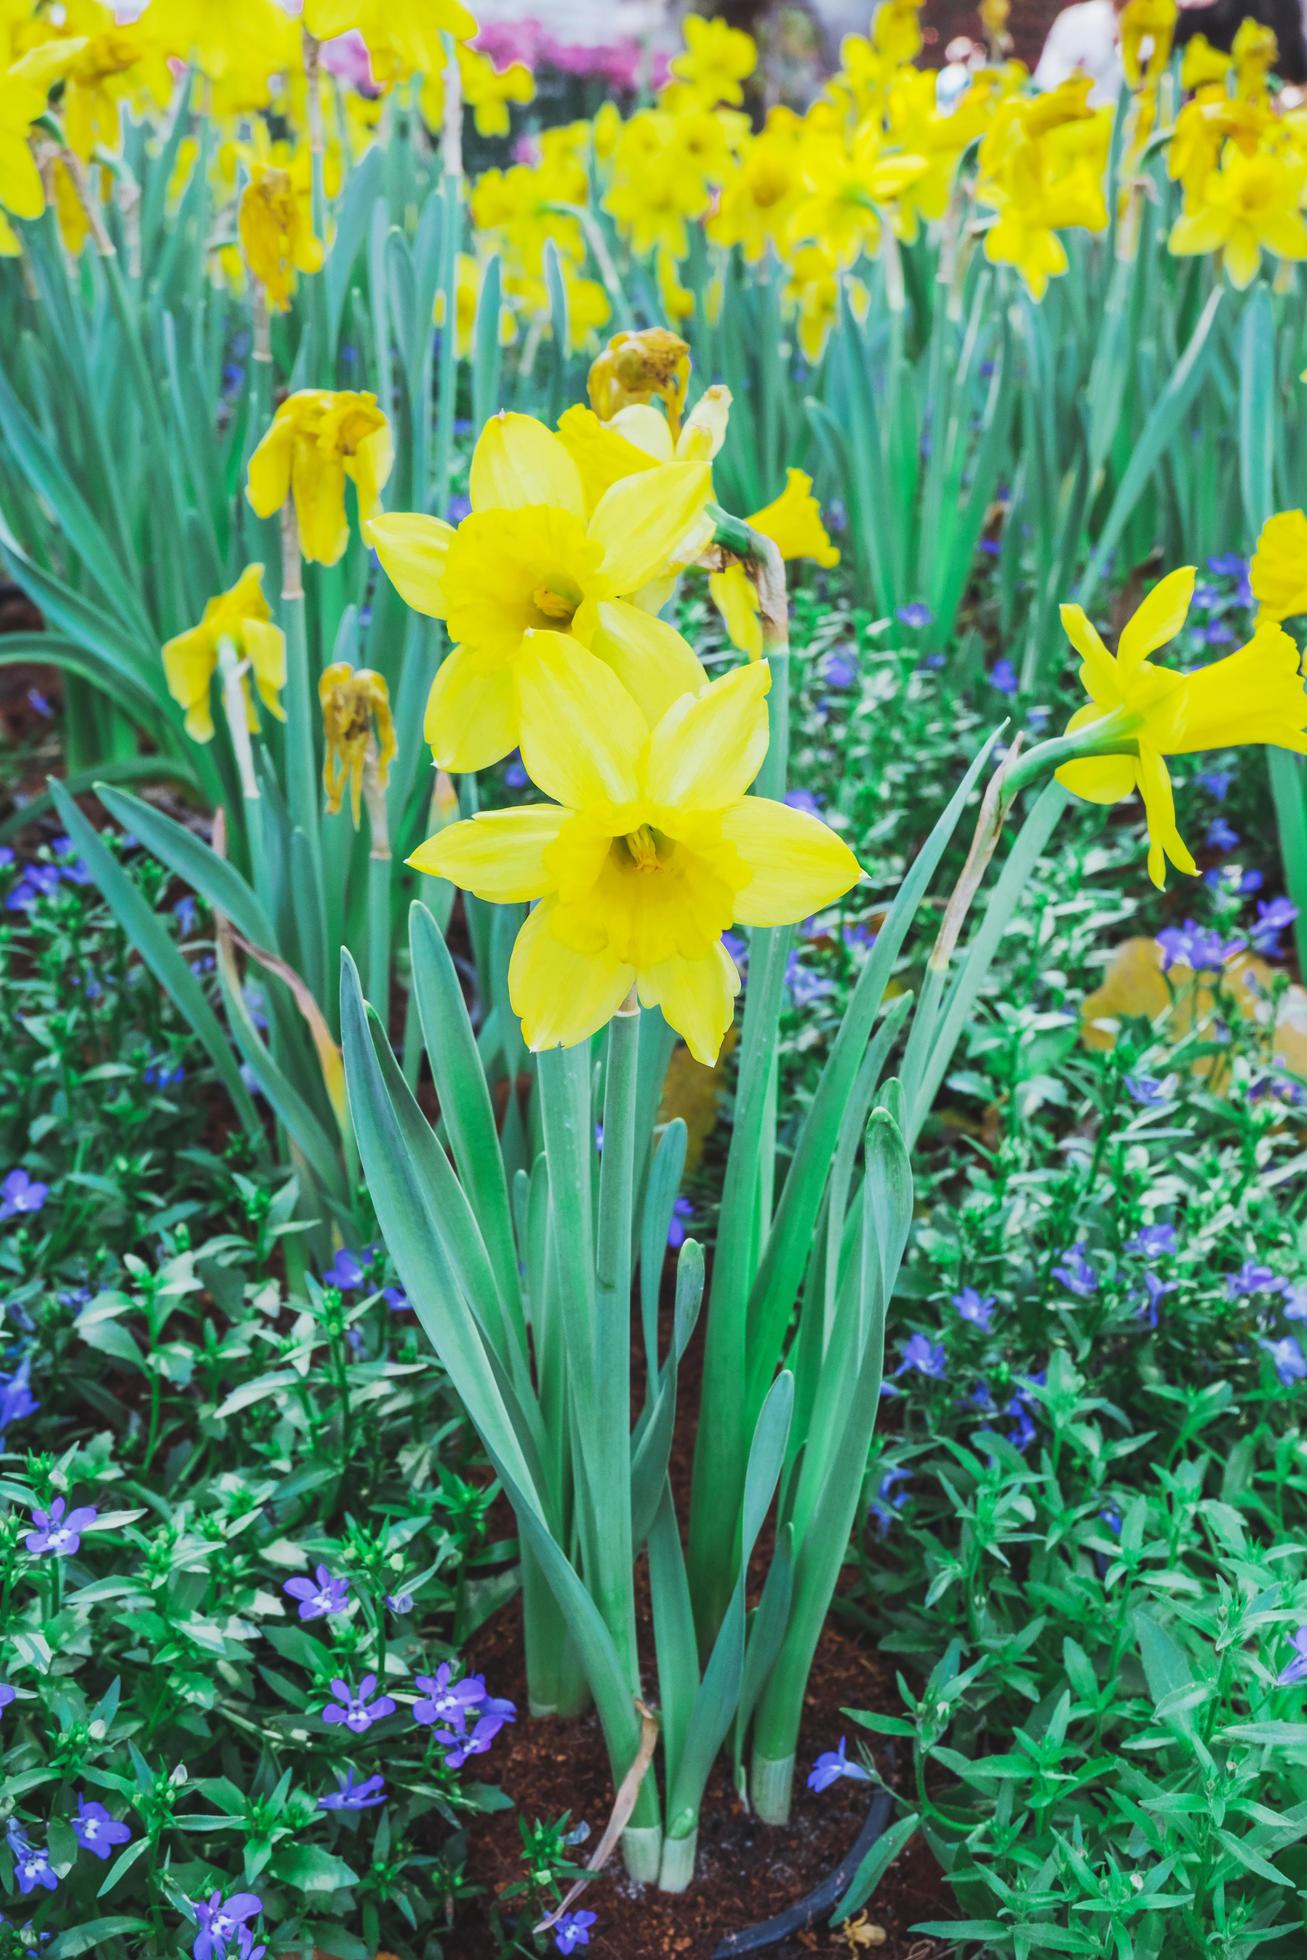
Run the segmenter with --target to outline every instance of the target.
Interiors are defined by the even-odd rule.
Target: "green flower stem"
[[[461,79],[451,36],[441,36],[447,58],[444,75],[445,111],[442,138],[442,200],[440,288],[444,301],[444,323],[440,337],[437,385],[436,445],[433,501],[436,514],[443,517],[448,505],[452,458],[453,427],[457,404],[457,271],[463,216],[462,118],[463,110]]]
[[[367,807],[371,837],[367,890],[368,912],[368,995],[385,1025],[389,1025],[392,908],[391,901],[392,856],[389,838],[386,790],[379,777],[376,742],[370,737],[364,762],[363,797]]]

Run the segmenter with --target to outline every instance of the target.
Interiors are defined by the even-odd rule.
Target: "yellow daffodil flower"
[[[1162,888],[1167,861],[1191,875],[1197,868],[1178,831],[1166,756],[1234,746],[1273,745],[1307,754],[1307,692],[1303,689],[1298,648],[1277,625],[1259,626],[1250,643],[1208,667],[1187,674],[1150,665],[1150,656],[1181,631],[1192,599],[1195,571],[1191,566],[1172,573],[1152,589],[1123,630],[1113,657],[1079,605],[1062,606],[1062,624],[1083,662],[1079,676],[1091,699],[1068,722],[1067,736],[1092,729],[1099,740],[1137,743],[1137,754],[1100,754],[1067,763],[1057,770],[1058,780],[1075,795],[1098,803],[1117,803],[1138,790],[1143,799],[1150,841],[1148,864],[1152,882]]]
[[[1248,15],[1242,19],[1232,42],[1232,60],[1235,77],[1235,93],[1246,100],[1265,95],[1270,72],[1275,65],[1279,51],[1277,38],[1273,29]]]
[[[345,508],[345,480],[355,482],[360,521],[365,538],[392,466],[393,452],[389,423],[371,393],[301,390],[283,402],[250,460],[247,496],[258,516],[268,518],[293,498],[301,548],[307,560],[329,566],[339,561],[349,541],[349,526]]]
[[[385,790],[390,764],[398,750],[386,679],[371,669],[353,669],[347,661],[331,662],[320,675],[319,688],[325,742],[323,776],[328,814],[337,813],[348,784],[353,821],[357,830],[366,765],[371,762],[378,788]]]
[[[219,6],[211,0],[150,0],[149,25],[172,56],[193,63],[207,81],[208,110],[216,119],[248,115],[269,105],[274,77],[288,73],[300,60],[302,37],[300,27],[274,0],[223,0]]]
[[[725,101],[737,105],[744,101],[743,83],[754,73],[757,65],[757,47],[751,36],[719,18],[707,18],[691,12],[682,23],[685,49],[670,60],[670,74],[682,85],[690,102],[713,104]]]
[[[1154,84],[1167,67],[1179,13],[1177,0],[1127,0],[1119,15],[1119,34],[1122,65],[1127,83],[1133,90]]]
[[[870,293],[863,281],[844,271],[839,262],[821,242],[814,242],[804,245],[790,255],[784,296],[787,309],[797,315],[797,336],[805,358],[814,363],[820,359],[839,313],[841,294],[845,294],[855,318],[863,321],[870,307]]]
[[[1232,66],[1230,56],[1212,46],[1202,34],[1193,37],[1185,46],[1181,64],[1181,88],[1188,95],[1215,84],[1223,88]]]
[[[880,241],[882,212],[926,173],[930,165],[923,155],[889,152],[878,124],[866,123],[849,142],[842,132],[813,132],[805,143],[801,159],[806,189],[794,207],[788,226],[792,243],[816,239],[844,266],[851,266],[863,252],[874,254]]]
[[[510,999],[532,1050],[581,1043],[612,1018],[634,989],[644,1006],[659,1007],[699,1061],[713,1064],[731,1019],[740,979],[721,939],[732,923],[766,926],[795,921],[835,901],[857,882],[861,869],[847,845],[817,818],[747,793],[767,750],[769,670],[763,662],[739,669],[697,694],[679,699],[651,729],[607,667],[546,632],[522,682],[521,727],[524,766],[551,803],[483,815],[444,830],[416,851],[410,863],[493,902],[539,901],[518,935],[509,970]]]
[[[535,98],[535,83],[531,71],[523,62],[511,62],[501,71],[488,54],[460,43],[456,50],[463,102],[472,112],[477,133],[488,138],[507,136],[511,128],[510,105],[527,105]],[[426,75],[420,97],[423,117],[429,127],[438,131],[443,127],[445,104],[444,73],[442,69]]]
[[[14,256],[19,250],[18,240],[4,213],[29,221],[40,217],[46,207],[45,189],[29,142],[31,127],[45,111],[49,91],[80,47],[75,41],[38,46],[0,74],[0,256]]]
[[[839,563],[840,554],[825,529],[817,501],[812,495],[812,477],[794,468],[787,470],[787,484],[781,495],[746,519],[751,529],[773,539],[785,561],[807,558],[828,569]],[[732,564],[722,572],[709,574],[710,594],[734,645],[754,661],[762,657],[763,639],[757,590],[744,565]]]
[[[265,291],[270,312],[281,313],[289,310],[297,273],[311,274],[320,270],[324,260],[323,242],[313,235],[308,202],[287,170],[257,162],[240,200],[238,223],[241,244],[251,272]]]
[[[1307,165],[1291,163],[1263,150],[1249,156],[1230,144],[1220,168],[1206,177],[1197,204],[1177,219],[1170,232],[1169,251],[1178,256],[1221,252],[1225,273],[1236,288],[1245,290],[1257,274],[1263,249],[1292,262],[1307,259],[1307,224],[1300,209],[1307,172]]]
[[[616,147],[609,186],[602,203],[636,256],[645,256],[663,247],[679,261],[688,251],[688,223],[703,219],[712,205],[712,190],[707,173],[685,150],[679,118],[660,110],[643,110],[624,125]]]
[[[458,40],[468,39],[478,31],[475,17],[457,0],[305,0],[303,25],[314,38],[322,41],[358,29],[371,48],[374,38],[386,44],[393,52],[404,74],[432,76],[443,69],[445,59],[441,35],[446,32]]]
[[[787,232],[794,208],[806,189],[801,167],[802,123],[791,109],[773,107],[761,132],[745,145],[738,161],[726,171],[716,206],[706,221],[707,234],[714,243],[724,246],[738,245],[748,263],[758,263],[770,247],[779,247]]]
[[[1301,508],[1274,514],[1263,526],[1250,567],[1250,582],[1253,594],[1258,603],[1257,625],[1280,624],[1285,620],[1307,614],[1307,515]]]
[[[264,707],[279,720],[286,719],[278,698],[286,680],[286,651],[283,631],[272,622],[270,608],[262,590],[263,565],[252,564],[243,571],[235,586],[208,602],[201,623],[168,641],[161,651],[166,679],[171,697],[185,710],[185,732],[196,742],[205,743],[213,739],[214,729],[210,697],[212,680],[219,666],[222,645],[226,641],[238,661],[246,664],[241,681],[248,727],[257,733],[260,724],[250,684],[251,674]]]
[[[709,493],[709,468],[703,462],[674,462],[621,477],[592,506],[576,464],[559,436],[525,415],[499,415],[486,424],[473,454],[469,485],[472,510],[457,529],[434,517],[398,512],[375,520],[370,535],[385,571],[410,607],[444,621],[455,646],[437,672],[426,708],[426,736],[439,766],[462,771],[486,767],[519,745],[519,680],[532,658],[532,634],[545,629],[591,651],[612,668],[652,720],[682,693],[702,685],[703,675],[692,652],[671,626],[631,601],[676,562],[677,548],[699,522]]]

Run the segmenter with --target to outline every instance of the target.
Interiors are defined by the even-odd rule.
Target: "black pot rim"
[[[866,1819],[857,1838],[837,1867],[813,1889],[793,1905],[765,1921],[726,1937],[714,1951],[713,1960],[739,1960],[740,1956],[758,1953],[811,1926],[818,1917],[832,1908],[846,1890],[863,1858],[889,1825],[894,1801],[889,1790],[879,1789],[874,1796]]]

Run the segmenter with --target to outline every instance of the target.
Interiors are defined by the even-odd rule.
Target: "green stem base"
[[[781,1759],[771,1759],[755,1754],[751,1766],[751,1798],[753,1809],[759,1820],[768,1824],[783,1825],[789,1822],[795,1762],[794,1754]]]
[[[629,1827],[623,1834],[622,1841],[623,1856],[627,1871],[633,1881],[643,1884],[654,1884],[658,1882],[662,1860],[663,1838],[660,1826]]]
[[[667,1894],[684,1892],[693,1879],[696,1859],[698,1831],[697,1827],[684,1836],[668,1837],[664,1840],[658,1879],[659,1889]]]

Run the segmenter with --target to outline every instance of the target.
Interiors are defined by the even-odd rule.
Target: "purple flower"
[[[458,1770],[470,1757],[487,1753],[504,1724],[504,1720],[494,1713],[479,1717],[472,1732],[437,1731],[436,1740],[446,1752],[444,1760],[447,1767]]]
[[[934,615],[928,605],[921,602],[913,602],[898,608],[896,616],[901,623],[913,629],[921,629],[931,624]]]
[[[0,1440],[10,1423],[23,1420],[33,1414],[41,1406],[30,1393],[30,1356],[25,1355],[12,1375],[7,1378],[0,1378]]]
[[[821,806],[811,791],[798,786],[785,792],[784,799],[785,804],[794,809],[817,818],[821,818]]]
[[[356,1692],[346,1681],[336,1678],[329,1684],[334,1699],[323,1711],[322,1720],[329,1725],[346,1725],[353,1734],[362,1734],[376,1722],[394,1711],[396,1704],[390,1696],[384,1694],[373,1700],[378,1678],[373,1672],[363,1677]]]
[[[49,1191],[49,1184],[33,1180],[25,1169],[20,1167],[10,1171],[0,1185],[0,1221],[19,1215],[37,1214],[45,1205]]]
[[[384,1778],[378,1773],[356,1784],[352,1771],[347,1770],[338,1779],[338,1790],[318,1799],[318,1808],[327,1811],[359,1811],[380,1805],[385,1801]]]
[[[197,1924],[197,1936],[192,1949],[193,1960],[227,1960],[230,1942],[237,1941],[236,1952],[243,1957],[249,1950],[246,1922],[262,1912],[262,1901],[256,1894],[240,1892],[226,1899],[220,1890],[214,1890],[206,1901],[193,1901]]]
[[[901,1360],[896,1375],[909,1370],[915,1370],[930,1378],[941,1378],[947,1371],[947,1351],[941,1343],[932,1343],[925,1334],[919,1332],[911,1335],[900,1345]]]
[[[519,756],[515,755],[505,763],[504,776],[506,786],[515,790],[520,790],[526,787],[529,780],[526,770]]]
[[[1273,958],[1280,953],[1279,934],[1293,925],[1298,917],[1298,908],[1289,898],[1281,896],[1257,903],[1257,920],[1251,932],[1252,946],[1259,953]]]
[[[749,954],[749,943],[743,936],[727,930],[722,936],[721,943],[725,951],[742,974],[747,970]]]
[[[564,1913],[555,1926],[555,1946],[560,1954],[571,1955],[580,1947],[590,1945],[590,1930],[597,1922],[597,1915],[592,1911],[585,1909]]]
[[[899,1484],[906,1486],[912,1481],[908,1469],[892,1467],[885,1472],[879,1483],[876,1497],[868,1504],[868,1515],[875,1520],[879,1536],[885,1537],[894,1521],[895,1515],[906,1500],[908,1493],[906,1487],[900,1490],[895,1488]]]
[[[1240,842],[1239,834],[1222,814],[1211,821],[1206,831],[1206,844],[1209,849],[1227,853],[1237,848]]]
[[[1174,1228],[1170,1223],[1161,1222],[1145,1226],[1126,1243],[1125,1251],[1149,1260],[1175,1255],[1179,1249]]]
[[[1219,577],[1242,579],[1247,575],[1248,561],[1236,553],[1228,552],[1208,556],[1206,562],[1209,571]]]
[[[694,1216],[691,1201],[684,1196],[678,1196],[674,1202],[667,1233],[667,1244],[670,1250],[678,1250],[685,1240]]]
[[[112,1817],[105,1807],[95,1800],[89,1803],[79,1791],[78,1808],[72,1820],[72,1828],[80,1846],[102,1860],[107,1860],[114,1846],[125,1844],[131,1840],[131,1830],[126,1824]]]
[[[823,657],[819,664],[818,671],[821,677],[829,686],[839,689],[848,689],[856,684],[858,677],[858,666],[849,654],[838,650],[832,650]]]
[[[391,1312],[404,1312],[411,1311],[411,1304],[406,1293],[399,1286],[388,1286],[382,1290],[382,1300]]]
[[[1283,1686],[1291,1685],[1307,1677],[1307,1626],[1299,1628],[1292,1636],[1291,1644],[1293,1651],[1293,1657],[1281,1670],[1277,1677],[1277,1684]]]
[[[834,989],[834,981],[803,967],[798,951],[791,951],[787,960],[785,983],[791,993],[795,1006],[804,1007],[830,994]]]
[[[367,1248],[362,1254],[343,1248],[337,1251],[331,1263],[322,1275],[323,1284],[345,1292],[359,1290],[367,1284],[365,1261],[370,1258],[373,1248]]]
[[[1238,938],[1225,942],[1217,930],[1198,927],[1192,919],[1186,919],[1181,927],[1167,927],[1157,934],[1157,943],[1161,951],[1163,971],[1168,971],[1174,964],[1183,964],[1197,972],[1218,971],[1236,954],[1243,950],[1245,942]]]
[[[1171,1292],[1177,1290],[1178,1281],[1164,1281],[1151,1270],[1144,1273],[1145,1299],[1140,1303],[1139,1314],[1150,1328],[1156,1328],[1159,1321],[1160,1301]]]
[[[995,1296],[983,1296],[973,1287],[967,1286],[951,1297],[951,1302],[963,1320],[986,1330],[990,1327],[993,1309],[996,1303]]]
[[[1154,1077],[1145,1075],[1128,1075],[1125,1079],[1125,1085],[1132,1099],[1143,1106],[1156,1106],[1169,1100],[1170,1077],[1166,1082]]]
[[[191,894],[186,894],[173,905],[173,912],[178,922],[179,930],[185,937],[195,932],[198,920],[198,910],[195,898]]]
[[[1001,1413],[1013,1422],[1013,1428],[1009,1433],[1009,1440],[1018,1451],[1023,1452],[1036,1440],[1037,1430],[1025,1398],[1019,1392],[1014,1394]]]
[[[1289,1281],[1276,1274],[1272,1268],[1253,1259],[1247,1259],[1236,1274],[1227,1275],[1226,1284],[1227,1296],[1231,1301],[1261,1293],[1279,1294],[1288,1291]]]
[[[283,1591],[299,1601],[298,1618],[306,1621],[335,1614],[344,1610],[348,1604],[350,1581],[343,1577],[333,1577],[324,1564],[317,1564],[313,1580],[300,1576],[284,1582]]]
[[[401,1591],[397,1593],[384,1595],[385,1603],[394,1614],[402,1616],[412,1612],[414,1603],[412,1593],[405,1591]]]
[[[990,671],[989,678],[993,687],[1006,696],[1013,697],[1018,693],[1020,684],[1017,671],[1013,663],[1007,658],[1000,658]]]
[[[450,1663],[442,1663],[434,1676],[415,1676],[415,1686],[423,1692],[413,1708],[414,1719],[423,1726],[437,1723],[452,1724],[461,1729],[469,1712],[485,1703],[487,1698],[484,1677],[470,1674],[457,1681],[453,1681],[453,1669]]]
[[[1197,637],[1205,646],[1212,647],[1227,646],[1233,644],[1236,638],[1235,632],[1227,620],[1213,620],[1197,629]]]
[[[54,709],[44,694],[34,686],[28,688],[26,697],[29,705],[38,716],[45,719],[52,719],[54,715]]]
[[[1282,1302],[1284,1317],[1291,1320],[1307,1320],[1307,1282],[1290,1287]]]
[[[468,516],[472,508],[470,498],[464,494],[455,494],[449,498],[446,513],[446,520],[449,524],[457,526]]]
[[[143,1071],[143,1081],[146,1086],[166,1090],[179,1084],[185,1077],[185,1068],[179,1064],[171,1066],[163,1062],[149,1065]]]
[[[1229,769],[1202,772],[1197,775],[1196,782],[1210,794],[1215,800],[1224,801],[1235,773]]]
[[[58,1880],[46,1851],[31,1845],[11,1823],[10,1832],[10,1846],[15,1862],[15,1877],[20,1894],[27,1896],[39,1887],[51,1892],[56,1891]]]
[[[17,1690],[5,1682],[0,1682],[0,1711],[11,1704],[17,1698]]]
[[[1259,1344],[1271,1359],[1281,1384],[1288,1385],[1307,1378],[1307,1357],[1295,1336],[1287,1335],[1278,1340],[1260,1339]]]
[[[28,1552],[35,1556],[47,1555],[66,1556],[77,1553],[81,1536],[98,1515],[96,1506],[81,1506],[67,1512],[64,1498],[53,1500],[48,1510],[33,1507],[32,1517],[37,1529],[25,1535],[25,1544]]]
[[[807,1786],[820,1794],[842,1779],[866,1782],[870,1780],[867,1771],[857,1763],[848,1761],[846,1751],[847,1747],[846,1738],[842,1736],[836,1750],[824,1752],[817,1758],[813,1769],[807,1779]]]
[[[1085,1242],[1079,1241],[1061,1255],[1061,1262],[1052,1268],[1052,1276],[1068,1291],[1082,1298],[1091,1296],[1097,1291],[1099,1283],[1096,1271],[1088,1256]]]

